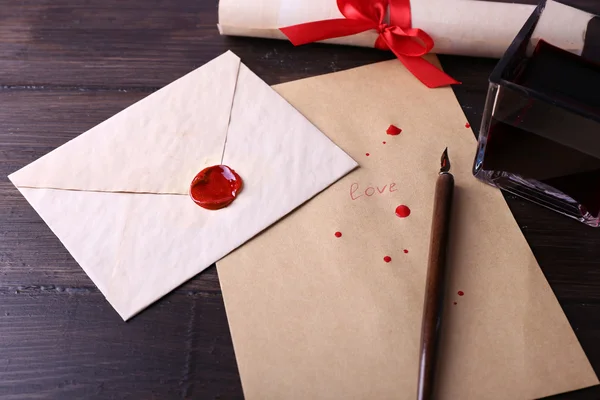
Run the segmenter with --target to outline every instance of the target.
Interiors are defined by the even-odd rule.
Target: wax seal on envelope
[[[224,165],[216,165],[204,169],[198,173],[192,182],[190,188],[190,196],[194,202],[203,208],[211,210],[217,210],[226,207],[231,204],[242,189],[243,185],[242,178],[232,169]]]
[[[10,179],[57,236],[123,319],[128,319],[273,224],[356,167],[357,163],[242,63],[234,53],[227,52],[143,99],[11,175]],[[246,177],[242,194],[226,207],[216,212],[199,207],[190,200],[190,184],[198,172],[215,165],[232,167]]]

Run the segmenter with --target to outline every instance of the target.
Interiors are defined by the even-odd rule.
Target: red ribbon
[[[410,0],[337,0],[337,5],[344,18],[319,21],[279,28],[295,46],[355,34],[374,29],[380,34],[375,43],[375,48],[383,50],[391,50],[413,75],[430,88],[445,86],[460,83],[421,57],[430,51],[434,45],[433,39],[425,32],[420,29],[412,28],[410,4]],[[390,24],[385,24],[384,19],[389,5],[390,9]]]

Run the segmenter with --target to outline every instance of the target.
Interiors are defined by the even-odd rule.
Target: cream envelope
[[[129,318],[241,245],[356,167],[357,163],[244,65],[235,54],[228,52],[154,93],[8,177],[49,226],[124,320]],[[190,181],[204,167],[223,163],[236,170],[244,180],[244,190],[229,207],[216,211],[205,210],[192,202],[188,195]]]

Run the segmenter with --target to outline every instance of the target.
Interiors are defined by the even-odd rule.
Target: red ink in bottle
[[[243,186],[243,182],[240,176],[232,169],[224,165],[216,165],[204,169],[197,174],[190,185],[190,196],[194,202],[204,209],[215,210],[226,207],[232,203],[241,191]]]
[[[479,138],[479,144],[473,172],[480,179],[492,185],[550,208],[592,226],[600,227],[600,107],[600,64],[595,60],[574,54],[540,39],[531,55],[526,50],[535,29],[534,19],[529,20],[530,31],[519,34],[514,44],[520,42],[521,46],[513,46],[490,78],[491,88]]]

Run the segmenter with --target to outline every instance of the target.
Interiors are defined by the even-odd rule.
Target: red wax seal
[[[241,191],[243,186],[243,182],[240,176],[232,169],[224,165],[216,165],[204,169],[197,174],[193,180],[190,187],[190,195],[194,202],[204,209],[215,210],[226,207],[232,203]]]

